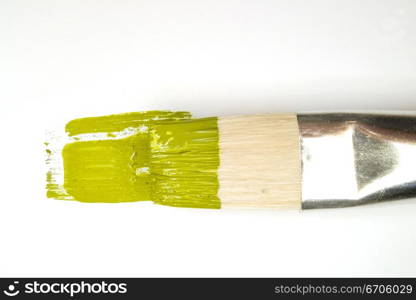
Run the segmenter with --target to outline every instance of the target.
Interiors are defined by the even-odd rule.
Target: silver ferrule
[[[336,113],[320,114],[299,114],[298,119],[301,141],[302,177],[302,209],[345,207],[377,202],[412,198],[416,198],[416,115],[344,113]]]

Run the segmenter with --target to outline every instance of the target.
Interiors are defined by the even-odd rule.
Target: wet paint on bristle
[[[150,131],[150,168],[152,183],[152,200],[156,203],[170,206],[204,208],[220,208],[221,204],[218,194],[219,185],[217,173],[220,161],[219,154],[219,142],[217,118],[206,118],[204,119],[188,120],[152,125]]]

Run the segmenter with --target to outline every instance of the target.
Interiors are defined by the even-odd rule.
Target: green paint
[[[148,168],[148,163],[149,153],[148,148],[148,133],[140,133],[127,138],[116,140],[82,141],[68,144],[65,146],[62,153],[64,161],[64,187],[67,193],[71,195],[76,200],[84,202],[124,202],[150,200],[149,174],[137,176],[136,173],[139,168]]]
[[[192,115],[188,112],[153,111],[148,111],[146,112],[138,112],[118,114],[98,117],[91,117],[76,119],[68,122],[65,129],[69,136],[79,135],[80,134],[104,132],[111,136],[113,132],[120,131],[131,127],[135,128],[160,120],[174,120],[189,119]]]
[[[53,198],[63,200],[69,199],[67,198],[70,197],[65,191],[62,185],[59,184],[55,179],[59,176],[58,171],[60,171],[55,168],[51,168],[51,162],[53,162],[53,158],[56,153],[50,149],[49,150],[50,143],[46,142],[44,144],[47,148],[45,149],[46,155],[46,161],[45,161],[48,168],[48,170],[46,176],[46,183],[47,197],[49,198]]]
[[[150,132],[151,139],[150,162],[150,168],[152,175],[152,199],[155,203],[172,206],[206,208],[220,208],[220,201],[217,195],[219,185],[217,175],[217,171],[219,164],[219,156],[218,135],[217,118],[204,118],[206,119],[188,120],[152,125]]]
[[[65,192],[59,185],[55,182],[53,173],[52,171],[48,171],[46,180],[47,180],[46,188],[47,192],[47,197],[49,198],[53,198],[61,200],[65,200],[68,195]]]
[[[186,112],[149,111],[149,112],[132,113],[79,119],[73,120],[66,125],[66,131],[71,140],[59,153],[50,149],[50,144],[45,142],[48,164],[56,154],[62,155],[63,165],[63,184],[58,184],[56,177],[60,174],[59,170],[51,169],[47,172],[47,196],[51,198],[76,200],[84,202],[125,202],[151,200],[158,204],[183,207],[220,208],[220,201],[217,196],[218,186],[217,170],[219,165],[219,154],[217,118],[190,120],[191,115]]]
[[[156,122],[160,123],[190,118],[190,114],[186,112],[149,111],[149,112],[132,113],[79,119],[69,122],[66,127],[67,132],[75,141],[65,145],[62,151],[64,174],[63,186],[57,184],[54,175],[57,171],[52,169],[47,172],[47,196],[51,198],[76,200],[84,202],[122,202],[151,200],[151,193],[149,167],[150,152],[149,147],[149,127]],[[88,136],[81,138],[81,134],[102,134],[103,138],[96,140],[89,140]],[[134,134],[123,137],[122,132],[127,129],[133,130]]]

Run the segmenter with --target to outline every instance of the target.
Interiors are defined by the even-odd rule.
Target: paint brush
[[[47,149],[48,162],[54,161],[53,156],[62,158],[62,173],[51,167],[47,175],[48,197],[85,202],[125,202],[150,200],[158,204],[181,207],[210,208],[224,208],[228,207],[285,209],[334,208],[412,198],[416,195],[416,117],[409,114],[389,113],[368,114],[362,113],[268,114],[192,119],[190,113],[179,112],[152,111],[147,112],[78,119],[69,122],[66,127],[69,140],[58,152]]]
[[[151,197],[155,203],[174,206],[208,208],[243,207],[283,209],[336,208],[393,200],[412,198],[416,195],[416,117],[403,114],[318,113],[314,114],[273,114],[195,119],[153,125],[150,129],[150,149]]]

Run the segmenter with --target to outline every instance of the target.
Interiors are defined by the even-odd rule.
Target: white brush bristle
[[[301,204],[301,167],[298,124],[296,115],[282,114],[249,115],[248,116],[226,117],[218,118],[220,165],[218,172],[219,188],[218,194],[221,201],[221,207],[242,207],[264,208],[299,209]]]

